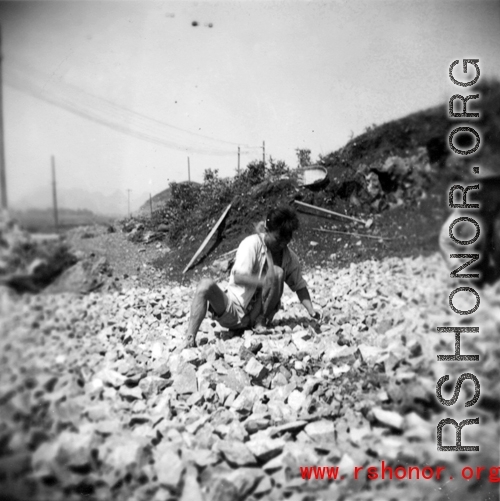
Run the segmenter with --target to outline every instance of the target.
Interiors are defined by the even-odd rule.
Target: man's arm
[[[253,237],[248,237],[241,242],[237,251],[234,264],[231,272],[234,284],[246,287],[262,287],[264,283],[264,279],[259,277],[255,272],[256,262],[257,262],[258,242]]]
[[[260,278],[256,275],[249,275],[235,272],[233,276],[235,285],[240,285],[261,288],[265,285],[265,278]]]
[[[320,318],[320,313],[315,310],[312,304],[309,292],[306,286],[296,291],[297,296],[302,304],[306,309],[311,317],[318,319]]]
[[[237,251],[234,265],[231,271],[234,284],[241,286],[263,288],[266,283],[266,275],[259,276],[259,270],[261,269],[259,257],[263,243],[258,235],[253,235],[243,240],[240,244]]]

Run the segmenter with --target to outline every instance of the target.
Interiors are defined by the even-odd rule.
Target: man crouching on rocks
[[[266,334],[275,314],[279,309],[285,283],[296,293],[300,301],[311,317],[318,320],[321,316],[313,307],[307,285],[302,275],[298,257],[288,246],[299,225],[299,221],[296,212],[289,207],[285,206],[270,211],[265,221],[257,225],[257,233],[244,239],[238,247],[227,290],[223,291],[214,280],[207,278],[201,280],[195,293],[191,308],[191,312],[187,332],[186,347],[194,347],[196,343],[196,335],[207,311],[207,305],[214,318],[222,327],[232,330],[243,330],[251,327],[256,334]]]

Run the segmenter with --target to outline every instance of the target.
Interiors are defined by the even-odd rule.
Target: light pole
[[[6,211],[8,207],[7,198],[6,175],[4,144],[3,114],[3,108],[2,87],[3,85],[1,67],[2,69],[2,62],[3,58],[2,54],[1,27],[0,28],[0,204],[2,211]]]

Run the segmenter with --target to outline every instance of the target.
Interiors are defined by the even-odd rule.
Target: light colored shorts
[[[226,309],[219,317],[209,304],[209,310],[212,315],[212,318],[218,322],[223,327],[229,329],[236,329],[248,327],[248,319],[242,306],[235,301],[233,301],[225,294]]]

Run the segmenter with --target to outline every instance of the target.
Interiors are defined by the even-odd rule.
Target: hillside
[[[418,112],[397,120],[369,128],[362,134],[352,139],[342,148],[318,159],[317,163],[328,169],[328,182],[315,189],[301,187],[293,180],[293,171],[279,162],[268,163],[254,162],[239,176],[230,181],[218,179],[217,172],[208,171],[209,177],[202,185],[172,183],[170,188],[154,197],[164,202],[155,210],[152,218],[148,215],[141,218],[145,231],[156,231],[160,224],[169,230],[163,235],[172,252],[164,258],[153,261],[156,267],[167,270],[169,279],[181,279],[181,273],[227,205],[233,203],[223,232],[209,244],[199,263],[203,265],[236,248],[243,237],[253,232],[253,225],[263,218],[270,207],[300,201],[365,220],[372,218],[375,223],[368,229],[342,218],[320,216],[314,211],[300,214],[301,228],[291,245],[300,255],[306,266],[321,265],[332,260],[339,266],[365,259],[426,254],[437,249],[437,233],[447,214],[447,189],[452,182],[470,176],[469,159],[452,155],[446,137],[452,128],[463,123],[455,118],[452,122],[447,116],[447,102],[443,105]],[[482,97],[468,109],[481,111],[481,118],[475,122],[482,136],[482,145],[472,160],[491,172],[500,172],[496,159],[500,153],[500,89],[494,81],[475,88]],[[467,147],[470,136],[457,134],[455,144]],[[359,234],[354,236],[324,232],[319,229]],[[203,269],[199,266],[188,272],[188,278]],[[140,242],[141,232],[133,237]]]

